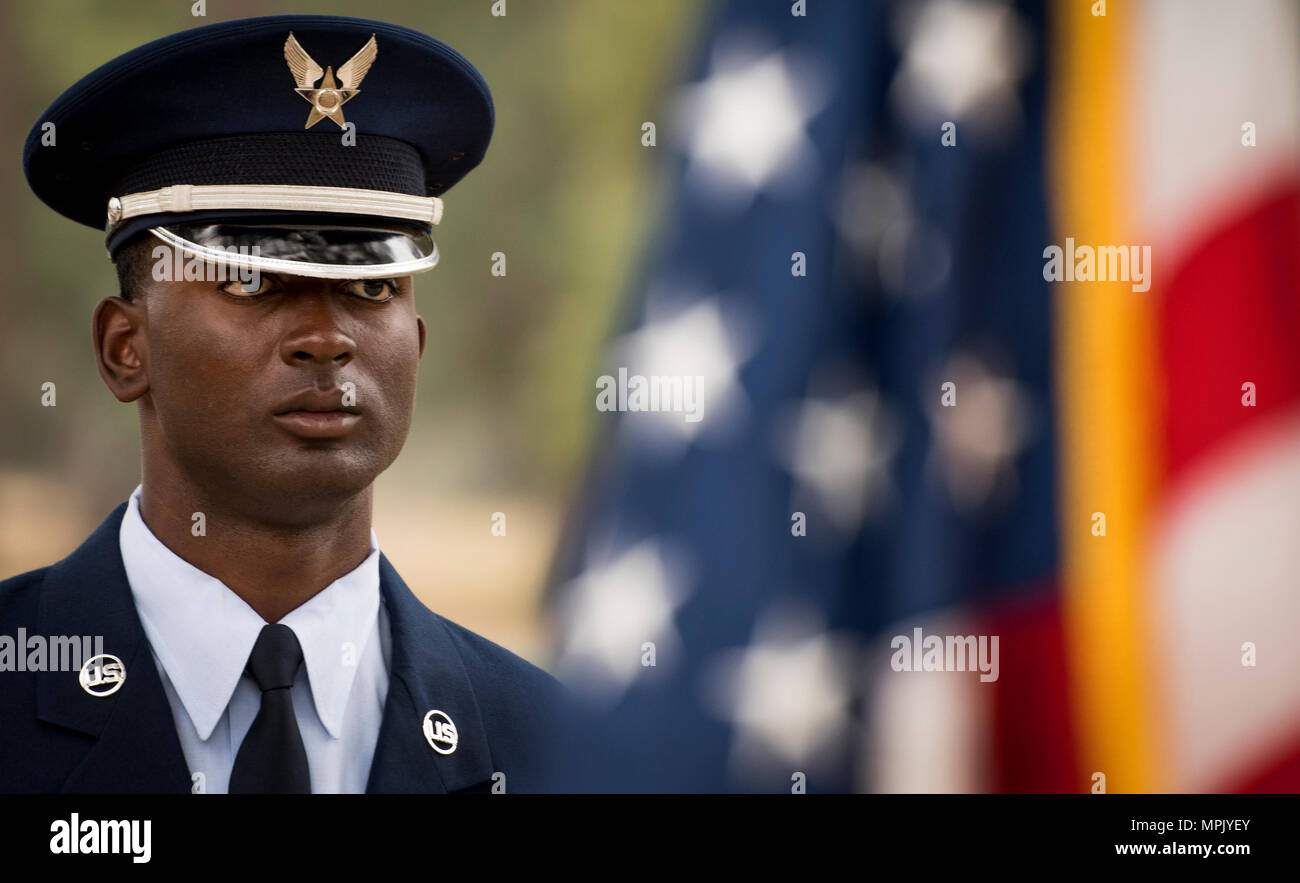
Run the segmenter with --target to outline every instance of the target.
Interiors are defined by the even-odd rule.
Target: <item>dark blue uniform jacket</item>
[[[62,561],[0,582],[0,634],[16,639],[20,628],[38,636],[103,636],[105,652],[121,659],[127,676],[118,692],[97,698],[81,688],[78,671],[0,671],[0,792],[143,793],[190,792],[191,781],[156,665],[136,611],[120,553],[119,528],[127,503],[119,505],[78,549]],[[429,610],[414,595],[381,552],[380,583],[389,618],[392,640],[390,683],[367,791],[436,793],[491,791],[495,773],[503,773],[506,793],[545,790],[552,745],[552,720],[568,694],[551,675],[503,648]],[[459,741],[453,753],[442,755],[427,742],[422,726],[427,711],[443,710],[455,724]]]

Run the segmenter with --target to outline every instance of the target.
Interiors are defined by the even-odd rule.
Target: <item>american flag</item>
[[[721,3],[705,25],[693,63],[662,108],[649,109],[666,173],[655,235],[606,356],[606,376],[700,378],[700,420],[676,410],[603,412],[589,477],[556,564],[551,606],[561,633],[560,669],[584,702],[564,734],[578,791],[1291,791],[1300,788],[1300,543],[1300,361],[1297,357],[1300,223],[1300,21],[1284,0],[1050,4],[983,0],[748,2]],[[996,677],[973,671],[899,671],[895,648],[919,635],[998,637]],[[1147,291],[1130,279],[1048,281],[1045,250],[1068,241],[1099,250],[1148,246]]]

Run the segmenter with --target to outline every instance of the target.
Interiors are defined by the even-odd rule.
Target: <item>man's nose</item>
[[[341,367],[351,361],[355,353],[356,343],[341,327],[338,320],[346,315],[345,311],[333,302],[331,295],[325,292],[302,293],[297,294],[286,307],[292,311],[293,317],[291,329],[281,342],[281,356],[285,362],[292,365],[310,362]]]

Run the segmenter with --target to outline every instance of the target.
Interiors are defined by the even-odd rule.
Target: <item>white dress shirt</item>
[[[243,670],[265,620],[223,583],[180,558],[152,534],[139,513],[142,486],[136,486],[121,524],[119,545],[134,600],[162,680],[195,791],[226,793],[237,750],[260,708],[261,692]],[[279,620],[293,630],[305,656],[291,691],[294,710],[308,758],[312,793],[364,793],[380,727],[389,681],[390,634],[379,585],[379,547],[372,528],[369,556],[358,566]]]

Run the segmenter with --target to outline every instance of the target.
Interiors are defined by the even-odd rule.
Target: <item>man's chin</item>
[[[334,516],[373,484],[376,474],[372,469],[350,468],[336,463],[333,468],[314,468],[280,472],[246,488],[244,492],[260,517],[286,524],[308,524]]]

